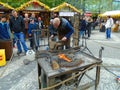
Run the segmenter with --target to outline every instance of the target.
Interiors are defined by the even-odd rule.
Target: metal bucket
[[[6,60],[9,60],[11,58],[13,50],[12,44],[12,40],[0,40],[0,49],[5,49]]]

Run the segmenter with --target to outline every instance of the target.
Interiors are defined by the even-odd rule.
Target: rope
[[[99,66],[101,66],[107,71],[117,77],[118,75],[109,70],[107,67],[102,64]]]
[[[120,47],[117,47],[109,45],[99,42],[92,40],[90,41],[92,41],[99,44],[109,47],[117,49],[120,49]]]
[[[5,68],[0,75],[1,78],[7,69],[12,60],[13,56],[13,51],[10,59],[8,63]]]
[[[65,83],[66,82],[67,82],[73,79],[74,78],[78,77],[79,75],[83,73],[96,66],[99,66],[96,64],[94,65],[93,65],[86,69],[75,75],[63,81],[61,81],[61,82],[51,86],[46,88],[40,89],[41,90],[48,90],[56,87]]]
[[[104,69],[115,76],[118,76],[107,68],[108,66],[109,68],[109,66],[101,64],[99,65],[93,65],[86,69],[75,75],[63,81],[61,81],[61,82],[46,88],[40,89],[41,90],[48,90],[56,87],[65,83],[66,82],[70,81],[71,80],[74,78],[78,77],[79,75],[83,73],[96,66],[100,66],[104,67]],[[111,66],[114,67],[120,67],[120,66]]]

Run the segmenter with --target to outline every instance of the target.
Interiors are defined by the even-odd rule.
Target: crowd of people
[[[91,29],[93,21],[93,19],[89,16],[90,17],[82,16],[80,19],[80,28],[79,26],[80,33],[80,37],[87,36],[85,37],[89,39],[91,35]]]
[[[40,35],[41,35],[41,31],[44,27],[43,22],[41,17],[36,18],[35,14],[33,12],[29,18],[29,16],[26,12],[24,15],[24,17],[20,15],[14,10],[13,10],[11,14],[12,14],[9,19],[9,22],[7,22],[7,19],[5,15],[4,14],[1,18],[0,27],[0,40],[7,40],[11,39],[11,32],[13,36],[13,47],[17,46],[18,51],[17,53],[18,55],[22,53],[23,52],[22,48],[23,48],[25,53],[28,51],[28,47],[26,44],[26,38],[28,38],[30,43],[30,45],[29,47],[32,49],[38,50],[38,48],[40,45],[40,38],[37,37]],[[58,41],[62,41],[63,46],[65,46],[67,50],[68,49],[70,48],[70,38],[74,31],[73,25],[71,25],[70,21],[64,18],[60,17],[56,14],[54,14],[54,16],[50,19],[50,23],[48,27],[50,34],[49,38],[52,40],[54,38],[60,40]],[[90,38],[91,34],[91,28],[93,23],[93,19],[90,17],[82,16],[80,19],[79,33],[80,37],[86,36],[86,38]],[[106,32],[106,37],[107,39],[111,38],[111,28],[113,24],[113,20],[109,15],[105,24]]]
[[[8,40],[13,39],[13,47],[17,46],[18,51],[17,53],[18,55],[22,53],[23,52],[22,49],[23,47],[25,55],[28,50],[28,46],[26,44],[26,39],[28,36],[30,43],[30,48],[33,49],[33,34],[37,35],[38,34],[41,32],[37,32],[33,33],[34,30],[42,30],[43,26],[43,22],[41,18],[42,17],[38,17],[38,19],[36,18],[34,13],[33,12],[30,18],[26,12],[24,16],[24,17],[18,14],[17,11],[13,10],[11,14],[12,14],[7,22],[7,18],[6,15],[4,15],[1,17],[0,28],[0,40]],[[36,50],[37,50],[37,48],[39,45],[39,41],[37,37],[35,39],[37,42],[35,46]],[[12,36],[14,37],[11,37]]]
[[[39,36],[41,34],[41,30],[45,27],[43,27],[43,22],[41,18],[41,17],[36,18],[34,13],[33,12],[30,18],[26,12],[24,16],[24,17],[20,15],[14,10],[13,10],[11,14],[12,14],[9,19],[8,21],[9,21],[8,23],[6,17],[4,14],[1,18],[0,27],[0,40],[10,40],[11,38],[11,33],[13,36],[13,47],[17,46],[17,51],[18,49],[17,54],[19,55],[24,51],[25,55],[28,50],[28,46],[26,44],[26,39],[28,36],[28,38],[30,42],[30,48],[32,49],[36,48],[34,49],[38,50],[40,40],[36,37]],[[63,41],[63,44],[67,47],[65,48],[70,48],[70,38],[74,31],[74,30],[71,24],[64,18],[60,18],[56,15],[58,14],[54,14],[54,16],[50,21],[51,24],[49,25],[50,35],[50,39],[51,39],[57,35],[59,40]],[[22,49],[23,47],[23,50]]]
[[[115,19],[114,19],[108,15],[106,18],[102,19],[100,19],[100,18],[95,20],[95,21],[90,17],[82,16],[80,19],[80,30],[79,28],[80,32],[80,33],[81,38],[84,34],[87,38],[90,38],[91,34],[91,30],[94,30],[95,28],[95,26],[99,26],[100,28],[99,27],[100,31],[99,29],[100,32],[105,32],[105,35],[106,39],[110,39],[111,37],[111,32],[114,31],[118,31],[119,29],[119,24],[120,24],[119,20]]]

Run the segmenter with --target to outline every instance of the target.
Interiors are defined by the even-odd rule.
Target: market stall
[[[112,28],[113,33],[114,32],[117,32],[119,29],[119,24],[120,14],[120,10],[116,10],[112,11],[107,11],[104,13],[99,15],[100,18],[106,19],[107,16],[111,16],[114,20],[114,24]]]
[[[70,4],[69,4],[65,2],[61,4],[56,7],[52,8],[51,11],[54,12],[58,13],[60,17],[64,17],[64,18],[68,19],[68,20],[74,27],[75,31],[73,37],[75,38],[74,43],[74,44],[72,45],[77,46],[79,41],[78,42],[78,38],[79,34],[78,36],[79,28],[78,30],[79,24],[79,17],[82,12],[82,11],[79,10]]]
[[[21,5],[21,6],[15,9],[18,11],[23,13],[21,14],[28,13],[30,17],[31,13],[35,13],[37,18],[38,17],[40,16],[42,20],[43,21],[45,22],[43,22],[45,27],[47,27],[49,23],[50,11],[49,7],[38,0],[31,0],[27,2]]]
[[[9,5],[2,2],[0,2],[0,17],[2,14],[6,14],[6,12],[8,16],[10,15],[7,13],[11,13],[9,12],[14,9],[13,7],[9,6]]]
[[[103,17],[104,18],[108,16],[111,16],[113,18],[119,18],[120,16],[120,10],[115,10],[113,11],[107,11],[104,13],[99,15],[99,17]]]
[[[51,8],[51,11],[54,12],[58,12],[59,16],[68,17],[74,16],[76,13],[81,13],[81,11],[77,9],[73,6],[72,5],[65,2],[53,8]]]

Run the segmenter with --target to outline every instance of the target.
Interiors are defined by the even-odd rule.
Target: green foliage
[[[44,3],[50,7],[51,8],[56,6],[66,1],[64,0],[38,0],[41,1],[43,3]]]
[[[11,6],[15,8],[20,6],[22,4],[28,2],[26,1],[31,1],[29,0],[0,0],[2,2],[6,3]]]
[[[117,6],[117,9],[120,4],[120,2],[118,6],[118,4],[114,4],[113,1],[114,0],[38,0],[43,3],[44,3],[50,7],[51,8],[56,6],[64,2],[67,2],[72,5],[78,9],[82,9],[86,11],[97,12],[98,13],[103,12],[109,10],[115,9]],[[8,4],[15,8],[20,6],[22,4],[28,2],[26,1],[31,1],[29,0],[0,0],[0,1]]]
[[[20,6],[22,4],[28,2],[26,1],[31,1],[29,0],[0,0],[1,2],[6,3],[10,5],[15,8]],[[44,3],[50,7],[51,8],[56,6],[66,1],[64,0],[38,0],[43,3]]]

